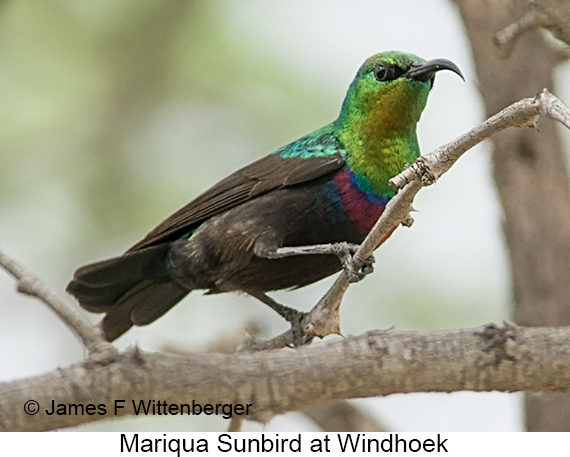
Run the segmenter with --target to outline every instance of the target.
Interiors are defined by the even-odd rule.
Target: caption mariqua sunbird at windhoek
[[[447,69],[463,77],[458,67],[447,59],[424,60],[412,54],[392,51],[372,56],[361,66],[350,86],[336,120],[231,174],[169,217],[121,256],[83,266],[77,270],[67,289],[87,311],[106,314],[101,323],[107,339],[113,341],[134,325],[146,325],[160,317],[194,289],[204,289],[209,293],[240,291],[255,297],[270,306],[292,324],[294,331],[303,313],[273,301],[265,292],[300,287],[316,282],[344,268],[353,282],[372,270],[372,258],[366,260],[361,271],[355,271],[352,256],[395,193],[389,185],[389,180],[420,155],[416,129],[437,71]]]

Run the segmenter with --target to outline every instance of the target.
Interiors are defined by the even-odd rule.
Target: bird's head
[[[343,125],[360,130],[364,129],[363,134],[371,133],[377,135],[383,132],[397,132],[403,129],[414,129],[425,106],[429,92],[433,85],[436,72],[447,69],[454,72],[464,79],[462,73],[454,63],[445,59],[437,59],[426,61],[415,55],[394,51],[374,55],[364,62],[350,86],[343,104],[339,120]]]

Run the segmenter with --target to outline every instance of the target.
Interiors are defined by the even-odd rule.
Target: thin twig
[[[100,361],[111,360],[116,357],[118,353],[112,345],[106,341],[101,330],[90,322],[80,310],[60,298],[45,283],[19,263],[0,249],[0,267],[16,279],[18,292],[37,298],[48,306],[66,325],[72,331],[87,350],[90,361]]]
[[[544,89],[533,98],[527,98],[514,103],[488,119],[465,134],[447,144],[440,147],[433,152],[421,157],[412,165],[390,180],[391,186],[395,189],[401,189],[409,182],[420,179],[424,186],[432,184],[452,166],[466,151],[495,133],[509,127],[535,127],[539,116],[544,115],[563,124],[570,129],[570,109],[560,100]]]
[[[400,192],[391,199],[383,213],[354,256],[356,269],[362,265],[361,259],[369,257],[387,235],[402,222],[407,222],[414,197],[422,187],[431,185],[453,165],[466,151],[495,133],[510,127],[534,127],[541,114],[561,123],[570,129],[570,108],[544,88],[536,97],[523,99],[509,106],[453,141],[418,159],[401,173],[390,180],[390,185]],[[316,336],[321,337],[331,334],[340,334],[339,319],[339,309],[342,298],[349,285],[345,274],[341,273],[328,291],[305,317],[302,324],[305,334],[308,338]],[[292,343],[290,330],[270,340],[263,341],[250,337],[245,339],[241,346],[248,350],[263,350],[283,347]]]

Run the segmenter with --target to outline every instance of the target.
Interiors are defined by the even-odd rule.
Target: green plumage
[[[395,194],[388,184],[388,180],[400,172],[406,163],[413,163],[420,153],[416,134],[416,125],[426,104],[428,95],[432,85],[431,81],[421,81],[405,78],[398,78],[388,81],[378,81],[375,77],[373,69],[379,64],[401,68],[409,68],[412,64],[426,61],[412,54],[405,54],[391,51],[371,57],[363,64],[349,89],[336,124],[339,138],[350,153],[347,164],[361,182],[368,181],[361,187],[369,187],[368,191],[383,197],[390,197]]]

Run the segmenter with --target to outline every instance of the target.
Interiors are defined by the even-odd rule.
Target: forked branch
[[[369,257],[385,237],[400,224],[408,225],[409,213],[414,198],[421,188],[432,184],[453,166],[456,161],[468,150],[497,132],[510,127],[535,127],[539,116],[543,115],[559,122],[570,129],[570,108],[545,89],[533,98],[527,98],[512,104],[458,138],[419,158],[401,173],[390,180],[390,185],[399,192],[391,200],[371,231],[355,254],[355,267],[358,268],[363,264],[358,260]],[[327,292],[302,321],[306,337],[323,337],[330,334],[340,334],[339,319],[339,309],[342,298],[349,285],[346,275],[342,273]],[[249,350],[258,350],[282,347],[291,344],[291,332],[287,331],[271,340],[262,341],[249,337],[242,344],[242,348]]]

